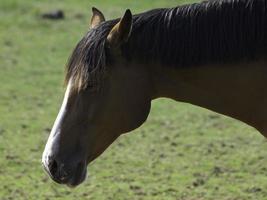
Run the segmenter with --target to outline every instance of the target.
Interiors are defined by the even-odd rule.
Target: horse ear
[[[118,46],[127,41],[130,36],[132,28],[132,14],[130,10],[128,9],[127,9],[124,15],[121,19],[112,29],[109,34],[107,38],[107,42],[111,45],[109,46]]]
[[[105,21],[105,18],[102,12],[97,9],[98,8],[93,7],[92,9],[93,15],[91,19],[91,21],[90,28],[94,28],[100,24],[100,23]]]

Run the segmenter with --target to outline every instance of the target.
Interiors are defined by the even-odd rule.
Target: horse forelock
[[[112,26],[116,22],[110,23],[103,22],[100,26],[90,30],[88,32],[81,40],[76,46],[73,51],[66,66],[65,84],[67,84],[71,78],[72,82],[72,90],[79,91],[84,89],[88,87],[88,86],[97,87],[103,74],[104,74],[107,60],[106,49],[106,44],[105,46],[107,36]]]

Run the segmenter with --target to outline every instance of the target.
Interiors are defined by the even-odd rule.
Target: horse
[[[72,187],[77,186],[85,180],[88,164],[99,156],[118,137],[137,128],[145,122],[150,111],[151,101],[161,97],[170,98],[180,102],[190,103],[233,118],[243,122],[257,129],[263,136],[267,136],[267,64],[266,60],[267,48],[267,0],[214,0],[182,5],[174,8],[160,8],[133,15],[128,8],[121,18],[106,21],[102,12],[94,7],[89,30],[75,47],[66,67],[66,90],[63,102],[47,142],[42,158],[43,165],[48,174],[55,182]]]

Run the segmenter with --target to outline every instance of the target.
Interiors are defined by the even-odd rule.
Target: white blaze
[[[61,122],[62,118],[64,115],[66,111],[66,107],[68,100],[71,87],[71,79],[69,82],[65,93],[63,102],[59,112],[55,121],[52,129],[45,147],[45,149],[42,156],[42,162],[45,167],[47,167],[48,161],[48,159],[49,155],[53,154],[53,145],[54,139],[56,135],[56,131],[59,123]]]

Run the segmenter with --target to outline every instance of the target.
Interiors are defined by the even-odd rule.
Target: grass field
[[[95,6],[99,8],[106,14],[107,18],[120,17],[126,8],[130,8],[134,13],[157,7],[170,7],[186,2],[177,0],[153,0],[135,1],[115,0],[111,1],[103,0],[57,0],[26,0],[0,0],[0,148],[0,200],[40,200],[61,199],[120,200],[201,200],[267,200],[267,142],[258,132],[242,123],[212,112],[186,104],[178,103],[164,99],[154,101],[148,121],[139,129],[118,139],[105,153],[89,166],[89,177],[83,185],[73,189],[53,183],[44,172],[41,165],[41,155],[48,135],[61,103],[64,91],[63,84],[64,65],[72,49],[88,28],[91,12],[90,7]],[[65,19],[61,21],[50,21],[44,20],[40,17],[41,13],[59,8],[63,9],[66,15]]]

